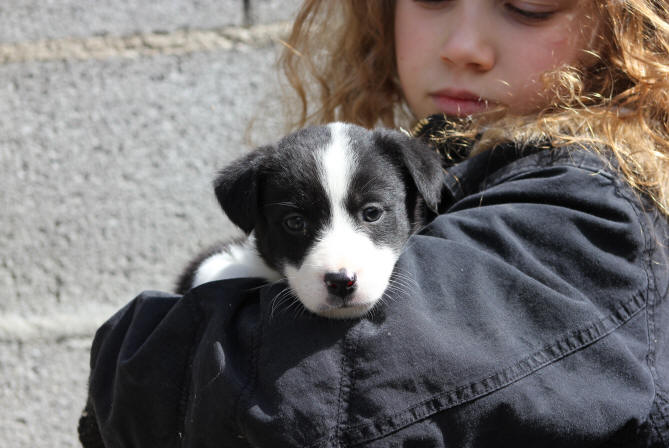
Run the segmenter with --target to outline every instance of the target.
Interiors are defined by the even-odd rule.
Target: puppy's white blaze
[[[350,141],[346,133],[346,128],[344,123],[333,123],[328,126],[331,133],[331,142],[318,157],[320,179],[330,201],[332,211],[337,212],[343,209],[344,202],[354,170],[356,163],[356,155],[351,149]]]
[[[336,123],[330,126],[332,137],[330,145],[320,154],[319,163],[321,181],[330,201],[331,220],[328,226],[321,232],[320,237],[305,257],[300,267],[286,266],[285,273],[292,288],[308,310],[330,317],[355,317],[369,310],[383,294],[398,256],[391,248],[376,245],[364,232],[357,229],[352,218],[345,207],[345,201],[357,160],[346,135],[344,125]],[[352,307],[336,309],[327,303],[328,292],[324,280],[324,275],[329,272],[337,272],[342,269],[355,273],[357,278],[357,288],[348,304]]]
[[[194,276],[192,287],[214,281],[233,278],[255,277],[259,277],[267,279],[271,281],[275,281],[281,278],[276,271],[267,266],[256,250],[255,239],[253,233],[242,243],[230,245],[224,250],[212,255],[200,264]]]

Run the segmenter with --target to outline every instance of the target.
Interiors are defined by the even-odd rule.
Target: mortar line
[[[55,342],[78,338],[91,338],[99,326],[103,323],[117,311],[109,306],[96,311],[72,313],[50,313],[46,315],[33,315],[27,316],[14,313],[0,313],[0,343],[15,341],[28,342],[41,340]]]
[[[64,60],[70,61],[99,60],[114,58],[137,58],[158,55],[175,55],[245,48],[261,48],[277,42],[289,32],[290,22],[277,22],[269,24],[260,24],[247,27],[239,26],[229,26],[207,30],[181,29],[166,33],[161,32],[139,33],[122,36],[105,36],[71,37],[12,43],[0,43],[0,64],[53,61]]]

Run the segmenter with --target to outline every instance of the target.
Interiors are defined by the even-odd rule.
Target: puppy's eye
[[[369,222],[373,222],[378,221],[381,217],[383,213],[383,209],[379,207],[375,206],[369,206],[362,210],[362,217],[364,221]]]
[[[291,214],[286,217],[283,222],[283,225],[286,230],[291,233],[301,233],[305,230],[306,226],[306,222],[303,216],[298,214]]]

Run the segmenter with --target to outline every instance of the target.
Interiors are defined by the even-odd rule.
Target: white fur
[[[270,281],[278,281],[281,277],[277,272],[269,267],[260,256],[256,250],[254,234],[252,234],[242,243],[229,245],[226,249],[211,256],[204,260],[199,266],[194,276],[192,287],[213,281],[233,278],[256,277],[264,278]]]
[[[345,207],[345,200],[350,187],[349,183],[355,168],[356,158],[342,124],[337,123],[330,125],[332,139],[330,144],[319,156],[320,180],[329,198],[332,218],[329,226],[322,231],[319,238],[304,259],[300,268],[286,265],[285,272],[291,287],[308,310],[325,316],[343,318],[359,316],[369,310],[383,294],[393,270],[398,254],[389,248],[378,246],[364,233],[357,229],[354,222]],[[328,304],[328,293],[324,280],[325,273],[336,272],[342,269],[355,273],[357,278],[357,288],[346,307],[338,308]]]
[[[345,126],[341,123],[334,123],[329,125],[332,137],[330,145],[319,154],[319,169],[320,181],[324,188],[328,196],[334,214],[345,212],[344,208],[344,201],[349,189],[349,185],[357,162],[355,153],[352,150],[349,139],[345,131]]]

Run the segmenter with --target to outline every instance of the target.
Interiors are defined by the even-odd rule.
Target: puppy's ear
[[[441,198],[444,182],[444,175],[439,154],[423,142],[397,131],[382,130],[376,132],[376,143],[397,163],[404,167],[409,174],[428,208],[437,214]]]
[[[219,203],[223,210],[232,222],[248,234],[254,229],[256,221],[258,204],[258,184],[261,168],[269,153],[271,146],[267,146],[258,148],[219,171],[218,175],[214,182],[214,190]]]

